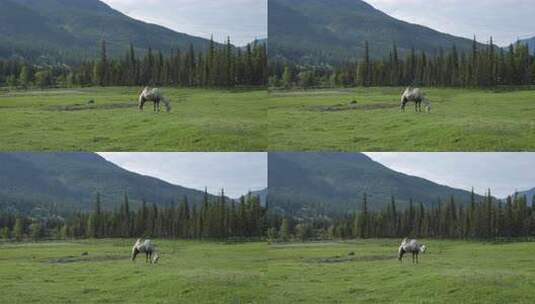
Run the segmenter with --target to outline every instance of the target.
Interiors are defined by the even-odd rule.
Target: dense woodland
[[[65,219],[58,217],[51,217],[44,219],[16,216],[12,214],[0,214],[0,238],[18,240],[31,239],[35,240],[44,239],[118,238],[133,238],[146,237],[176,239],[256,239],[264,236],[266,228],[266,210],[261,204],[259,197],[252,195],[242,196],[239,202],[227,200],[223,191],[217,199],[211,199],[206,191],[202,202],[190,203],[186,197],[175,206],[160,208],[155,204],[148,204],[144,202],[138,210],[131,209],[127,194],[124,195],[124,199],[119,208],[113,211],[102,210],[100,196],[96,195],[93,213],[83,213],[79,212]]]
[[[370,212],[366,193],[352,215],[336,217],[319,217],[307,219],[271,214],[262,206],[259,197],[251,195],[243,196],[239,202],[227,200],[223,191],[217,199],[211,200],[206,192],[201,204],[191,204],[186,197],[177,205],[161,208],[154,204],[149,205],[144,202],[139,210],[131,210],[127,194],[119,208],[113,211],[106,211],[101,208],[100,195],[96,196],[93,213],[76,213],[66,219],[59,217],[49,217],[44,219],[16,216],[12,214],[0,214],[0,238],[17,240],[32,239],[133,238],[146,237],[177,239],[260,239],[266,237],[271,241],[387,238],[402,238],[406,237],[444,239],[485,240],[527,238],[535,237],[535,206],[529,206],[526,197],[518,195],[510,196],[503,202],[494,199],[489,191],[484,199],[478,200],[473,192],[469,204],[458,202],[452,197],[447,201],[439,201],[429,209],[422,203],[415,204],[411,201],[408,208],[399,208],[394,197],[384,210]]]
[[[160,51],[150,49],[142,56],[137,55],[133,44],[123,58],[109,58],[105,41],[101,42],[100,58],[95,60],[87,60],[71,66],[62,64],[52,65],[36,65],[21,59],[0,60],[0,86],[25,89],[35,87],[40,88],[59,87],[102,86],[146,86],[220,87],[255,86],[264,86],[267,79],[267,60],[266,45],[262,43],[255,43],[247,45],[244,49],[232,47],[229,39],[224,47],[218,47],[212,39],[207,51],[196,51],[193,46],[186,50],[175,49],[166,55]]]
[[[508,197],[505,202],[498,202],[491,196],[490,189],[485,198],[478,202],[473,192],[470,203],[466,204],[457,203],[452,196],[448,201],[439,201],[431,208],[426,208],[423,203],[415,204],[411,201],[409,207],[404,209],[398,208],[394,197],[384,210],[375,212],[368,209],[367,194],[363,196],[362,201],[353,214],[337,218],[319,217],[312,220],[306,220],[278,216],[271,218],[268,233],[269,239],[286,241],[292,239],[304,240],[315,239],[390,238],[402,238],[409,237],[418,238],[453,239],[503,239],[535,237],[535,206],[528,206],[526,197],[517,195]]]
[[[371,60],[368,42],[364,44],[365,52],[364,58],[357,62],[349,62],[335,66],[306,66],[298,65],[287,62],[271,62],[271,76],[268,83],[272,87],[290,88],[295,87],[308,88],[319,87],[384,86],[409,86],[469,87],[522,86],[535,85],[535,56],[530,55],[527,45],[519,43],[512,45],[506,49],[495,46],[491,37],[489,44],[482,46],[474,39],[471,53],[459,52],[455,46],[448,50],[439,49],[435,54],[418,52],[413,48],[411,52],[403,58],[399,55],[398,48],[394,45],[388,56],[380,60]]]

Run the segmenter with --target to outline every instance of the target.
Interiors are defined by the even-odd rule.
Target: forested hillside
[[[97,154],[83,153],[0,153],[0,161],[2,168],[0,172],[0,210],[10,210],[27,214],[38,209],[45,209],[62,214],[77,210],[88,211],[93,209],[96,195],[100,195],[101,207],[106,210],[112,210],[122,204],[124,195],[128,193],[132,210],[138,208],[143,200],[162,206],[167,206],[187,197],[192,204],[199,204],[204,198],[204,192],[174,185],[152,177],[144,176],[126,170],[106,160]]]
[[[433,55],[446,48],[456,45],[459,50],[466,51],[470,49],[471,43],[469,39],[457,37],[436,31],[426,27],[398,20],[376,9],[364,1],[360,0],[311,0],[305,1],[283,0],[269,0],[269,35],[270,57],[275,60],[280,60],[303,64],[310,64],[314,65],[343,63],[363,56],[365,52],[364,41],[370,41],[370,54],[373,59],[378,59],[388,55],[389,50],[393,43],[397,45],[400,55],[404,56],[414,48],[418,51],[423,51]]]
[[[101,40],[107,40],[111,57],[118,57],[125,53],[131,43],[140,51],[146,52],[149,47],[167,52],[174,48],[180,48],[184,49],[192,45],[198,50],[206,50],[209,45],[209,40],[176,32],[158,25],[146,23],[129,17],[98,0],[1,0],[0,5],[0,18],[4,22],[0,30],[0,58],[8,59],[14,57],[23,57],[32,61],[47,62],[75,62],[97,58]]]
[[[411,200],[416,204],[421,202],[427,207],[432,207],[442,201],[446,201],[453,196],[461,204],[466,204],[470,201],[471,193],[467,191],[452,188],[423,179],[394,171],[374,161],[364,154],[328,153],[270,153],[268,166],[269,170],[268,181],[269,187],[268,202],[271,210],[285,214],[295,214],[315,217],[322,214],[335,215],[351,214],[361,203],[362,196],[366,193],[370,210],[380,210],[389,204],[394,197],[400,208],[406,208]]]

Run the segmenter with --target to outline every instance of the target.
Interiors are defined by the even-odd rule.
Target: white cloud
[[[433,0],[365,0],[370,4],[394,17],[410,22],[425,25],[437,30],[464,37],[471,38],[476,35],[479,41],[487,42],[492,35],[496,44],[505,45],[514,42],[518,38],[526,38],[535,36],[535,2],[530,0]]]
[[[211,194],[218,194],[222,188],[228,196],[235,198],[250,191],[261,190],[267,188],[267,153],[262,153],[98,153],[104,158],[130,171],[145,175],[156,177],[171,183],[194,189],[204,190],[206,186]]]
[[[183,33],[208,38],[213,34],[215,41],[224,42],[229,35],[235,45],[243,45],[252,41],[256,38],[265,38],[267,34],[267,0],[190,0],[102,0],[114,8],[134,18],[164,26]]]
[[[535,187],[535,164],[535,153],[365,153],[372,158],[390,168],[400,172],[425,178],[438,183],[461,189],[469,190],[473,187],[477,193],[483,194],[490,188],[495,196],[502,197],[512,194],[516,191],[524,191]]]

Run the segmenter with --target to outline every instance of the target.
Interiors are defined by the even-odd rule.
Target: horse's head
[[[432,110],[432,106],[431,102],[428,101],[430,100],[424,99],[424,106],[427,112],[431,112]]]
[[[421,246],[419,251],[421,252],[419,253],[425,253],[427,248],[426,245],[423,245]]]
[[[166,98],[163,98],[162,100],[166,108],[166,112],[171,112],[172,108],[170,101]]]
[[[140,252],[138,248],[135,246],[132,251],[131,260],[134,261],[135,261],[135,260],[137,256]]]
[[[405,253],[405,249],[404,251],[403,246],[400,246],[398,253],[398,260],[401,261],[402,261],[403,256]]]
[[[152,263],[155,264],[157,264],[160,258],[159,254],[157,253],[155,253],[155,255],[153,257]]]
[[[405,111],[406,104],[408,103],[408,99],[404,96],[402,96],[400,105],[400,109],[401,111]]]

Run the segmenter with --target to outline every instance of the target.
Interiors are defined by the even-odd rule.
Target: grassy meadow
[[[267,142],[266,125],[267,94],[265,90],[241,91],[198,89],[164,88],[164,94],[172,100],[173,110],[169,113],[165,112],[163,104],[161,113],[154,113],[152,103],[147,103],[144,113],[137,110],[137,97],[142,88],[134,87],[106,88],[60,89],[17,91],[0,91],[0,138],[0,151],[141,151],[145,152],[186,151],[190,152],[201,151],[265,151]]]
[[[430,88],[425,90],[434,107],[432,113],[415,113],[413,104],[408,105],[407,112],[401,113],[399,107],[402,88],[359,88],[355,89],[342,89],[295,91],[275,91],[270,94],[270,107],[268,111],[269,151],[394,151],[398,152],[425,151],[433,152],[438,151],[518,151],[535,150],[535,90],[505,91]],[[357,103],[351,104],[354,99]]]
[[[496,244],[454,241],[427,241],[428,252],[420,257],[420,264],[413,266],[410,256],[406,257],[404,263],[400,264],[395,257],[400,240],[367,240],[367,241],[320,243],[284,244],[271,246],[269,253],[270,303],[535,303],[535,243]]]
[[[156,241],[161,253],[160,263],[155,265],[146,264],[142,256],[135,264],[128,260],[133,239],[30,243],[0,243],[0,301],[12,303],[414,303],[533,303],[535,299],[535,243],[513,243],[501,244],[455,241],[426,241],[429,251],[420,257],[420,264],[413,265],[409,256],[402,265],[396,259],[398,240],[376,240],[337,242],[268,244],[262,243],[239,243],[235,244],[187,241]]]
[[[180,241],[157,241],[161,254],[160,263],[155,265],[146,264],[142,255],[133,263],[129,260],[130,250],[134,240],[101,240],[94,241],[8,244],[0,245],[0,302],[5,303],[263,303],[268,299],[268,293],[266,277],[267,267],[266,245],[258,243],[236,244],[211,243]]]

